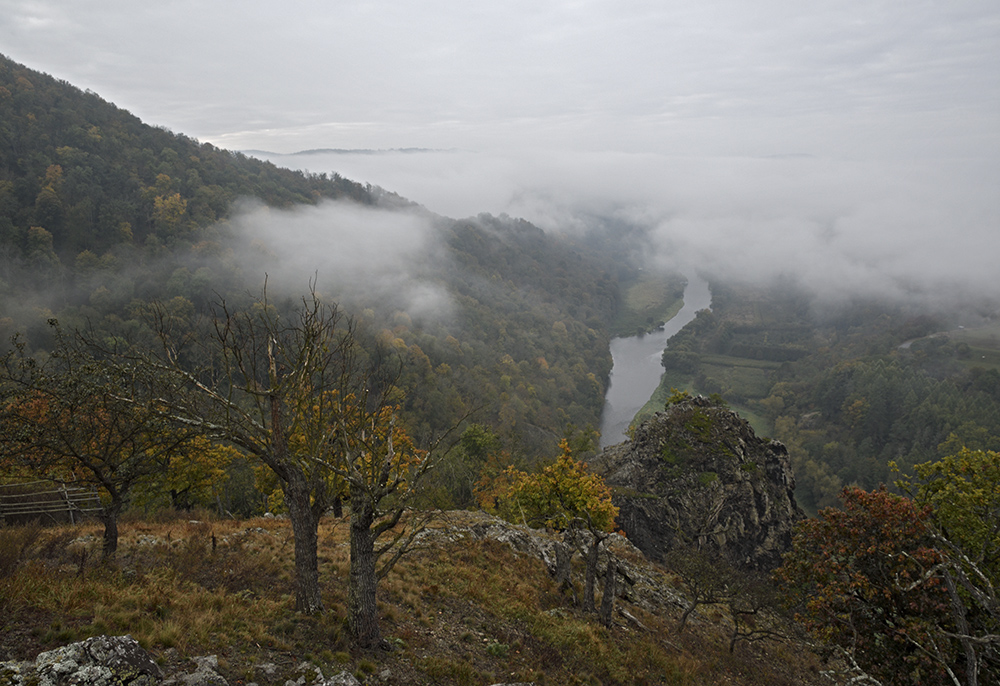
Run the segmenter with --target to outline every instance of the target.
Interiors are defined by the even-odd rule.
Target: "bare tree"
[[[292,313],[283,316],[268,298],[266,290],[247,307],[235,309],[223,301],[217,308],[210,335],[200,339],[178,333],[165,307],[153,306],[149,321],[158,338],[159,348],[153,351],[140,347],[118,350],[116,358],[121,366],[137,365],[160,379],[155,400],[175,425],[192,428],[211,438],[234,444],[272,470],[278,479],[294,534],[296,609],[309,614],[323,610],[318,578],[317,541],[319,517],[343,495],[343,489],[329,476],[329,448],[345,396],[385,397],[391,388],[396,368],[380,353],[362,351],[355,324],[334,305],[325,304],[313,290]]]
[[[666,560],[667,567],[678,576],[690,598],[690,603],[683,613],[678,623],[677,632],[682,633],[689,618],[698,606],[724,603],[732,597],[731,572],[727,565],[718,557],[694,548],[678,548],[671,551]]]
[[[272,470],[280,482],[295,537],[296,609],[314,613],[323,609],[318,580],[317,533],[321,514],[347,497],[351,514],[350,627],[358,643],[366,647],[382,642],[377,619],[376,586],[404,552],[419,528],[419,516],[410,517],[406,528],[400,524],[437,452],[417,449],[397,423],[396,385],[402,362],[375,340],[366,340],[352,319],[322,301],[313,289],[290,315],[280,315],[265,293],[247,308],[234,309],[223,302],[217,309],[211,336],[200,342],[176,334],[163,308],[152,310],[152,324],[161,344],[157,353],[136,349],[119,356],[122,364],[136,364],[159,375],[162,381],[156,400],[178,426],[193,427],[211,437],[237,445]],[[185,361],[192,358],[206,361],[195,368]],[[187,348],[194,344],[204,348],[192,356]]]

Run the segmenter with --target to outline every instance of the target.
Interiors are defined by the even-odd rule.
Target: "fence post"
[[[68,514],[70,519],[71,525],[75,525],[75,519],[73,511],[73,506],[71,501],[65,484],[62,484],[62,488],[61,492],[64,500],[65,500]]]

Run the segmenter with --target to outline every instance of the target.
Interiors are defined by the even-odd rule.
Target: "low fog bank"
[[[468,152],[385,152],[377,153],[322,153],[264,156],[281,165],[318,172],[331,171],[396,192],[440,214],[458,218],[485,212],[522,217],[550,232],[585,232],[597,225],[629,225],[648,233],[650,266],[677,267],[688,264],[711,276],[760,282],[777,277],[794,280],[824,298],[834,300],[859,296],[945,300],[1000,296],[1000,281],[994,277],[1000,248],[1000,165],[986,155],[964,158],[933,156],[896,161],[821,158],[797,153],[764,157],[674,157],[652,154],[562,152],[488,155]]]
[[[373,208],[352,203],[327,201],[318,205],[282,210],[248,202],[239,207],[231,222],[234,232],[241,237],[246,253],[241,257],[246,275],[258,274],[261,282],[266,275],[269,291],[275,294],[301,294],[313,278],[320,293],[333,293],[339,301],[367,307],[374,304],[404,309],[413,317],[447,318],[451,312],[451,302],[446,290],[433,281],[433,273],[446,259],[437,242],[437,235],[431,219],[414,213]]]

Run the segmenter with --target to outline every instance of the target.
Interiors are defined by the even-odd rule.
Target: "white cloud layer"
[[[301,0],[293,4],[269,0],[236,3],[178,0],[168,3],[137,3],[130,1],[0,0],[0,44],[7,55],[98,92],[154,123],[233,148],[289,152],[310,148],[559,148],[693,154],[851,153],[876,148],[886,153],[910,154],[914,147],[976,150],[987,137],[995,146],[1000,89],[1000,7],[992,0],[915,0],[905,3],[874,3],[869,0],[821,0],[795,5],[777,0],[707,0],[703,2],[568,0],[540,3],[529,0],[492,4],[429,0],[418,3]]]
[[[289,210],[277,210],[250,203],[243,207],[232,220],[233,229],[250,243],[250,252],[244,259],[245,269],[262,272],[259,277],[267,276],[268,288],[274,293],[302,293],[312,279],[320,293],[334,293],[338,299],[358,299],[365,303],[379,302],[404,309],[414,316],[446,316],[450,310],[450,299],[445,291],[427,279],[426,271],[434,238],[430,222],[426,218],[411,214],[376,209],[345,202],[325,202],[318,205]]]
[[[794,277],[820,294],[835,296],[876,293],[889,296],[982,295],[1000,298],[1000,281],[995,277],[1000,249],[1000,174],[989,160],[943,158],[891,162],[798,156],[763,158],[709,157],[671,157],[649,154],[559,152],[540,155],[493,156],[481,153],[385,153],[377,155],[316,154],[274,157],[278,163],[319,171],[334,169],[395,190],[425,203],[429,209],[456,218],[483,212],[523,217],[552,232],[581,232],[608,218],[649,229],[652,241],[649,262],[687,270],[696,268],[715,275],[762,280],[778,275]]]
[[[794,274],[821,292],[942,290],[1000,293],[994,274],[1000,243],[1000,5],[994,0],[914,0],[905,3],[852,0],[778,1],[708,0],[697,2],[570,0],[489,3],[431,0],[416,3],[335,0],[137,3],[130,1],[0,0],[0,49],[11,58],[97,92],[145,119],[227,148],[268,150],[430,148],[455,152],[287,157],[279,161],[375,183],[450,216],[507,212],[555,230],[578,228],[595,216],[626,218],[651,228],[655,246],[651,259],[742,275]],[[370,257],[374,249],[361,240],[357,255]],[[336,268],[347,275],[360,259]],[[296,226],[314,220],[296,214]]]

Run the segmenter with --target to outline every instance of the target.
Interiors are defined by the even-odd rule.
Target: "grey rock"
[[[361,682],[349,672],[343,670],[343,672],[321,681],[314,682],[314,686],[360,686]]]
[[[268,662],[257,664],[254,668],[255,672],[262,677],[269,680],[273,679],[277,674],[279,670],[278,666],[273,663]]]
[[[294,683],[299,684],[315,684],[321,682],[324,678],[321,670],[317,665],[304,661],[297,666],[295,671],[301,674]]]
[[[758,438],[747,422],[734,412],[700,396],[672,405],[637,427],[632,440],[605,449],[600,458],[608,467],[605,481],[614,489],[613,502],[620,508],[618,523],[630,540],[651,559],[662,561],[675,547],[690,546],[716,552],[737,569],[769,570],[780,564],[780,555],[790,547],[792,528],[804,515],[793,496],[794,480],[787,451],[781,443]]]
[[[0,663],[0,683],[4,686],[24,686],[29,683],[44,686],[152,686],[160,681],[162,674],[147,652],[130,636],[99,636],[39,654],[33,662]]]
[[[227,680],[218,673],[218,659],[216,655],[192,657],[196,667],[194,671],[186,674],[175,675],[164,683],[168,685],[181,684],[185,686],[228,686]]]
[[[289,684],[294,684],[298,686],[305,684],[312,686],[360,686],[361,682],[349,672],[345,671],[327,678],[323,676],[322,672],[319,667],[307,662],[303,662],[298,665],[295,672],[300,674],[299,678],[294,681],[290,680],[286,682],[286,686]]]

